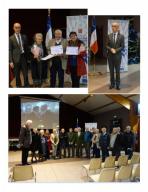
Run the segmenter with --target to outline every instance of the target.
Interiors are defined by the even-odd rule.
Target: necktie
[[[116,42],[116,34],[114,32],[113,37],[114,45]]]
[[[21,39],[19,34],[17,34],[18,42],[20,48],[22,53],[23,53],[23,49]]]

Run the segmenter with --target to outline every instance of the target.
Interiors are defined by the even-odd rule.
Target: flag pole
[[[95,73],[96,68],[96,64],[95,53],[93,57],[93,63],[94,61],[93,66],[93,72]]]

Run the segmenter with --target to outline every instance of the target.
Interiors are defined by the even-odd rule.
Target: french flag
[[[93,17],[92,22],[91,34],[90,45],[90,49],[93,53],[95,55],[98,51],[97,35],[96,30],[96,22],[95,17]]]
[[[46,48],[48,47],[48,43],[51,38],[52,40],[52,30],[51,23],[50,12],[50,8],[48,11],[47,25],[47,30],[45,42]]]

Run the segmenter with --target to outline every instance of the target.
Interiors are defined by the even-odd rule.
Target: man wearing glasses
[[[112,33],[107,36],[106,49],[107,47],[107,56],[109,65],[110,75],[110,85],[109,89],[113,89],[116,85],[116,89],[119,90],[120,90],[120,68],[122,53],[121,53],[124,48],[124,37],[121,33],[120,35],[120,30],[119,23],[114,22],[113,24],[112,22]],[[116,73],[116,79],[114,76],[114,68]]]
[[[20,73],[22,69],[22,72],[24,80],[24,87],[28,87],[29,86],[28,79],[28,73],[27,62],[28,44],[26,35],[21,34],[21,24],[19,23],[14,23],[13,27],[14,33],[9,39],[9,63],[11,68],[14,69],[15,79],[16,77],[16,87],[21,87]]]

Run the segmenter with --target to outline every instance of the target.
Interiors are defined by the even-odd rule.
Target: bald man
[[[56,77],[58,73],[58,87],[64,87],[64,71],[63,66],[64,60],[65,58],[63,54],[52,58],[52,64],[50,68],[50,87],[56,87]],[[66,40],[62,38],[62,31],[60,29],[56,29],[54,33],[54,37],[56,38],[50,40],[48,44],[47,51],[48,49],[48,53],[51,53],[51,46],[55,46],[62,45],[63,49],[63,52],[65,52],[66,48],[67,42]]]
[[[21,86],[20,73],[22,69],[22,72],[24,80],[24,87],[28,87],[28,75],[27,62],[27,58],[28,46],[27,39],[26,35],[21,34],[21,24],[19,23],[14,23],[13,27],[14,33],[9,39],[9,63],[11,68],[14,69],[15,79],[16,77],[16,87],[20,87]]]
[[[109,65],[110,75],[110,87],[108,88],[113,89],[116,85],[116,89],[119,90],[120,90],[120,68],[122,53],[121,53],[124,48],[124,37],[121,33],[120,35],[120,30],[119,23],[114,22],[113,24],[112,22],[112,33],[110,33],[107,37],[106,45],[107,51],[107,56]],[[116,73],[116,79],[114,76],[114,69]]]

